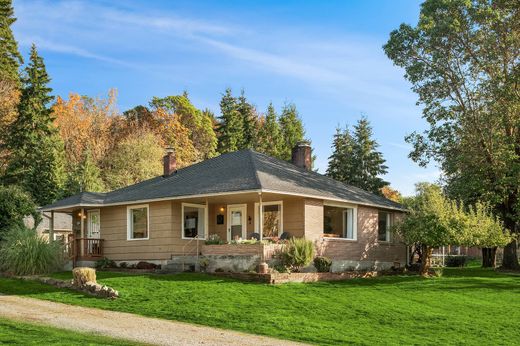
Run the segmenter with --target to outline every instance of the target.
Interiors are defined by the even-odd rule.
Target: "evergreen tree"
[[[257,132],[257,124],[256,126],[257,119],[255,110],[254,106],[248,103],[243,89],[239,98],[238,97],[237,109],[240,115],[243,125],[243,134],[242,143],[239,149],[252,148],[255,146]]]
[[[329,158],[328,167],[326,173],[327,175],[336,180],[349,184],[353,183],[351,176],[353,173],[353,139],[348,126],[343,131],[337,126],[332,145],[333,152]]]
[[[237,99],[233,96],[230,88],[227,88],[220,102],[221,114],[217,131],[218,133],[218,150],[220,154],[239,150],[243,141],[243,121],[239,112],[238,109]]]
[[[101,177],[101,170],[95,163],[89,149],[84,152],[84,157],[80,165],[77,166],[74,171],[69,174],[66,185],[65,192],[68,195],[73,195],[83,191],[94,192],[103,192],[105,189],[104,183]]]
[[[53,124],[52,110],[47,106],[53,98],[50,94],[52,89],[47,86],[50,81],[43,60],[38,54],[34,44],[31,49],[30,62],[25,69],[25,73],[21,80],[23,88],[18,111],[20,116],[10,125],[9,131],[10,135],[7,140],[7,146],[11,153],[10,161],[8,165],[5,179],[7,183],[17,184],[24,188],[31,193],[36,203],[42,205],[52,202],[60,195],[64,176],[63,165],[63,145]]]
[[[8,80],[19,82],[19,76],[18,72],[19,66],[24,62],[18,50],[17,43],[11,30],[11,26],[16,20],[13,9],[11,0],[0,0],[0,79],[1,81]]]
[[[288,161],[291,160],[292,152],[293,147],[300,141],[304,139],[305,132],[304,127],[302,121],[299,116],[295,105],[291,103],[292,104],[285,104],[282,110],[282,112],[279,120],[281,133],[282,142],[281,147],[280,158]]]
[[[378,176],[387,174],[387,167],[381,152],[376,149],[380,146],[372,137],[372,129],[368,120],[363,116],[354,127],[354,139],[352,156],[354,161],[352,167],[351,184],[363,189],[377,194],[381,194],[381,188],[390,184]]]
[[[257,150],[271,156],[280,158],[282,142],[280,128],[277,115],[273,105],[270,103],[267,110],[267,113],[259,130],[257,145]]]

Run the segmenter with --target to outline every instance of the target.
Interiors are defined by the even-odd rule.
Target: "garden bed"
[[[280,284],[294,282],[304,283],[307,282],[330,281],[339,281],[357,278],[367,278],[379,276],[381,274],[376,271],[350,271],[352,272],[330,273],[332,272],[322,273],[267,273],[267,274],[251,273],[214,272],[210,274],[212,275],[236,279],[241,281],[254,282],[273,284]]]

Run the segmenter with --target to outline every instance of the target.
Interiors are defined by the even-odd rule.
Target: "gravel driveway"
[[[143,317],[137,315],[69,305],[24,297],[0,295],[0,316],[16,320],[48,325],[64,329],[98,334],[150,344],[165,345],[297,345],[297,343],[266,337],[179,322]]]

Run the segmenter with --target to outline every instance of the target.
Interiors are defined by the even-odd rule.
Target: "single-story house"
[[[260,260],[269,261],[278,244],[240,244],[241,240],[254,238],[275,240],[280,236],[304,237],[315,242],[317,253],[333,260],[333,271],[367,268],[385,268],[396,264],[405,265],[407,247],[392,236],[389,228],[405,211],[402,205],[355,187],[347,185],[311,170],[311,147],[306,143],[299,143],[293,150],[291,163],[251,150],[242,150],[221,155],[177,170],[174,152],[170,150],[164,158],[164,175],[107,193],[83,192],[46,206],[41,209],[52,214],[63,212],[72,214],[75,239],[73,258],[84,263],[103,257],[119,262],[132,263],[146,261],[166,266],[184,261],[189,256],[204,256],[222,261],[210,264],[210,271],[222,266],[240,270],[247,270]],[[217,238],[229,244],[207,246],[206,240]]]

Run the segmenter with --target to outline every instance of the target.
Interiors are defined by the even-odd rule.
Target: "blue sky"
[[[404,142],[404,136],[412,131],[425,129],[426,124],[421,118],[421,109],[415,105],[417,99],[402,76],[403,72],[389,62],[381,48],[388,38],[389,33],[403,22],[416,24],[420,2],[412,0],[304,1],[31,1],[14,0],[15,14],[18,19],[13,28],[25,57],[32,42],[36,43],[45,59],[55,94],[66,97],[70,91],[91,96],[104,96],[110,88],[117,88],[119,109],[123,111],[136,105],[145,104],[154,96],[176,95],[187,89],[194,104],[200,108],[208,107],[218,113],[218,103],[225,88],[230,87],[238,94],[243,87],[248,98],[263,112],[271,100],[278,109],[287,101],[295,103],[306,126],[307,137],[313,141],[319,172],[325,172],[333,133],[337,125],[354,124],[363,114],[372,122],[375,136],[387,161],[389,172],[385,177],[396,188],[409,195],[418,181],[435,181],[440,171],[434,166],[422,169],[406,157],[411,147]]]

